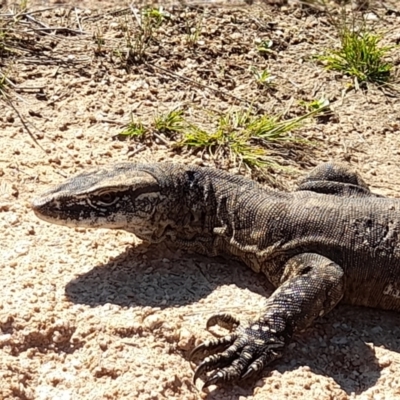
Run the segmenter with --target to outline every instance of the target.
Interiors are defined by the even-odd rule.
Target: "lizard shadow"
[[[119,255],[68,282],[65,291],[70,301],[77,304],[85,304],[94,307],[110,303],[129,307],[142,306],[164,308],[183,306],[194,303],[207,296],[217,288],[224,285],[233,285],[267,298],[273,292],[273,288],[262,275],[255,273],[238,262],[225,260],[220,258],[212,258],[170,250],[165,246],[142,246],[129,248]],[[354,393],[358,394],[374,386],[380,377],[382,369],[387,365],[380,363],[375,355],[375,347],[383,347],[400,353],[400,314],[344,305],[339,305],[336,309],[316,323],[304,333],[296,336],[292,344],[281,359],[268,368],[263,374],[265,382],[271,382],[275,379],[269,371],[276,371],[283,375],[306,365],[315,374],[332,378],[342,390],[348,394]],[[254,385],[254,383],[234,387],[230,393],[232,399],[253,395]],[[220,389],[216,389],[207,395],[209,400],[220,398]],[[211,310],[210,315],[216,310]]]
[[[165,308],[184,306],[196,302],[210,294],[219,286],[233,284],[264,296],[269,296],[273,290],[272,285],[266,290],[264,283],[269,284],[265,279],[260,280],[260,276],[236,261],[227,261],[221,257],[207,257],[196,254],[184,253],[179,250],[171,250],[162,244],[160,245],[142,245],[132,248],[128,248],[116,257],[109,259],[106,263],[99,265],[71,280],[66,286],[65,291],[67,296],[73,303],[99,306],[109,303],[127,307],[142,306]]]
[[[393,361],[386,356],[378,360],[375,354],[383,348],[400,353],[400,316],[393,312],[350,306],[341,304],[325,317],[318,320],[311,327],[301,334],[295,336],[293,341],[282,357],[264,370],[255,386],[261,387],[267,385],[274,388],[285,387],[288,379],[292,382],[288,388],[298,392],[293,398],[301,394],[300,398],[313,398],[312,385],[325,385],[331,394],[332,398],[341,397],[339,392],[343,391],[347,396],[358,395],[375,386],[381,377],[383,368],[389,366]],[[254,381],[235,386],[235,395],[230,398],[237,400],[244,397],[254,395],[255,385]],[[207,400],[217,400],[221,398],[219,387],[207,395]],[[321,376],[320,380],[317,376],[311,377],[307,369],[314,374]],[[331,378],[335,383],[330,383],[326,378]]]
[[[301,334],[295,336],[293,341],[282,357],[264,370],[257,383],[247,382],[235,387],[235,394],[229,398],[237,400],[244,397],[254,395],[255,385],[259,387],[266,385],[274,388],[285,387],[288,379],[292,382],[288,388],[298,392],[293,398],[301,394],[300,398],[313,398],[312,385],[329,387],[332,398],[341,397],[338,392],[342,391],[348,396],[361,394],[375,385],[381,377],[383,368],[389,366],[393,361],[386,356],[378,360],[375,354],[383,348],[400,353],[400,316],[393,312],[350,306],[341,304],[325,317],[319,320],[311,327]],[[207,400],[217,400],[221,398],[221,392],[226,388],[218,388],[207,395]],[[307,369],[315,375],[320,375],[321,379],[315,376],[311,377]],[[329,378],[333,380],[333,384],[329,382]]]
[[[318,320],[305,332],[297,336],[293,351],[287,351],[275,369],[282,373],[295,369],[306,364],[315,374],[331,377],[347,395],[353,394],[359,394],[374,386],[381,376],[382,369],[392,363],[377,359],[376,355],[380,353],[379,347],[400,353],[400,318],[397,313],[343,304],[339,304],[332,312],[325,317]]]

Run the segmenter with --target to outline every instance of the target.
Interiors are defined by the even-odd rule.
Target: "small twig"
[[[301,86],[296,83],[291,79],[288,79],[288,80],[292,85],[298,89],[301,89]]]
[[[126,125],[122,123],[122,122],[114,120],[108,119],[99,119],[98,122],[107,123],[120,126]]]
[[[38,87],[32,86],[26,86],[22,87],[13,85],[14,89],[14,90],[19,91],[39,91],[45,89],[46,86],[36,86]]]
[[[396,15],[394,16],[399,16],[400,14],[400,10],[398,10],[394,8],[389,5],[388,5],[383,1],[381,1],[381,4],[384,9],[385,7],[385,9],[388,14],[390,13]]]
[[[49,31],[55,33],[60,32],[64,32],[82,35],[88,35],[88,33],[84,31],[75,30],[70,28],[64,27],[46,27],[48,28],[42,27],[44,28],[32,28],[25,31],[27,32],[31,31],[36,32],[38,31],[47,32]]]
[[[32,10],[29,11],[29,14],[36,14],[41,13],[47,11],[53,10],[60,7],[56,6],[53,6],[55,7],[50,7],[42,9]],[[0,14],[0,18],[3,17],[12,17],[16,16],[16,14],[10,13],[6,13],[8,14]],[[23,16],[26,16],[24,15],[28,13],[22,12],[17,15]]]
[[[56,99],[52,100],[46,104],[48,105],[46,106],[51,106],[53,105],[57,102],[66,97],[68,93],[66,92],[65,92],[61,94]]]
[[[7,85],[12,86],[14,88],[17,86],[10,80],[0,71],[0,78],[5,81]]]
[[[73,60],[71,59],[66,60],[54,58],[52,59],[39,59],[39,60],[31,58],[31,59],[27,58],[21,59],[20,58],[19,63],[24,63],[29,65],[33,64],[46,65],[53,65],[60,66],[61,63],[64,67],[78,64],[81,63],[92,60],[88,57],[84,58],[78,59]]]
[[[128,8],[125,8],[118,10],[107,12],[103,14],[92,15],[83,17],[81,20],[82,22],[87,20],[96,21],[100,19],[105,16],[118,16],[126,14],[130,10],[129,6]]]
[[[321,79],[321,82],[316,84],[316,86],[315,84],[312,92],[312,97],[314,98],[319,90],[323,85],[323,81]]]
[[[137,22],[139,27],[142,28],[142,26],[141,19],[138,17],[136,9],[133,6],[133,4],[130,5],[130,10],[131,10]]]
[[[294,99],[292,96],[289,100],[288,104],[287,104],[286,108],[281,115],[282,118],[285,117],[290,110],[294,101]]]
[[[48,25],[45,24],[37,20],[30,15],[29,14],[25,14],[26,19],[28,19],[30,21],[35,23],[43,28],[49,28]]]
[[[143,146],[138,147],[134,150],[132,152],[128,152],[127,154],[129,158],[134,156],[140,152],[141,152],[146,149],[146,146],[142,145]]]
[[[4,75],[0,69],[0,79],[4,81],[7,85],[12,87],[15,90],[19,89],[15,84]],[[17,98],[23,102],[27,103],[26,102],[23,98],[17,95],[16,96]],[[6,97],[7,97],[5,93],[4,95]]]
[[[34,142],[41,150],[47,154],[44,148],[40,145],[30,129],[27,125],[24,119],[19,112],[10,99],[5,96],[4,97],[4,98],[7,104],[14,110],[21,122],[24,127],[28,133],[31,138]]]
[[[168,69],[161,67],[157,65],[146,63],[147,67],[153,67],[162,71],[180,80],[188,82],[204,89],[208,89],[220,95],[226,96],[234,99],[240,103],[244,103],[251,106],[255,106],[251,101],[243,99],[224,91],[220,89],[213,88],[189,78],[180,75],[170,71]],[[267,110],[261,107],[256,105],[257,110],[260,111],[267,112]]]
[[[155,132],[152,132],[152,136],[153,135],[157,138],[164,144],[169,147],[171,146],[170,142],[165,139],[161,136]]]
[[[79,16],[77,12],[77,8],[75,6],[74,9],[75,13],[78,26],[81,32],[83,32],[82,26],[81,25]]]

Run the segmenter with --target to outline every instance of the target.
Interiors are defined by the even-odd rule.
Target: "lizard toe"
[[[205,381],[204,388],[213,384],[235,382],[253,377],[263,370],[265,366],[281,356],[285,343],[285,339],[276,333],[276,331],[269,328],[264,321],[260,321],[256,324],[253,324],[246,328],[240,327],[233,334],[217,339],[212,340],[195,348],[192,352],[191,356],[209,355],[200,363],[195,372],[194,377],[194,382],[202,375],[207,375]]]
[[[221,368],[229,364],[229,359],[224,358],[221,354],[217,355],[208,357],[202,361],[196,369],[194,374],[193,381],[195,383],[199,377],[208,372],[215,369]],[[208,384],[211,385],[212,383]],[[216,373],[213,374],[216,375]]]
[[[274,358],[279,358],[279,354],[274,354],[274,350],[270,350],[270,352],[265,353],[260,357],[254,361],[249,365],[247,369],[242,375],[240,378],[241,380],[245,380],[253,378],[259,374],[265,367],[269,362],[269,360],[271,356]]]
[[[234,330],[240,325],[240,321],[236,318],[231,315],[232,314],[220,313],[222,314],[218,314],[214,315],[208,319],[207,324],[207,329],[208,329],[213,326],[217,325],[230,331]]]
[[[193,349],[189,355],[189,360],[192,361],[196,359],[217,353],[225,350],[234,343],[237,338],[237,334],[231,334],[233,335],[228,335],[220,338],[214,339],[209,340],[197,346]]]
[[[232,366],[225,368],[222,369],[212,374],[206,379],[202,389],[204,389],[209,386],[212,385],[225,384],[231,382],[238,381],[240,378],[241,374],[241,370],[239,366],[233,365]]]
[[[249,365],[252,364],[251,346],[245,346],[240,353],[236,352],[231,352],[232,354],[227,355],[228,352],[223,353],[211,357],[214,359],[209,358],[211,362],[207,362],[207,367],[201,371],[203,372],[218,369],[218,370],[211,373],[206,379],[203,388],[207,387],[213,384],[217,384],[233,382],[241,380],[243,375],[247,374]]]
[[[232,365],[236,365],[235,359],[237,359],[237,355],[240,350],[238,343],[234,343],[224,351],[220,353],[211,355],[205,358],[198,366],[195,371],[194,378],[194,382],[202,375],[207,372],[226,367],[230,364]],[[226,379],[222,375],[221,379]],[[216,375],[214,373],[212,376]]]

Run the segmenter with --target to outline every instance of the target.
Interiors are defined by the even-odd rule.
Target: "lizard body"
[[[367,186],[357,174],[341,164],[327,163],[318,167],[305,178],[295,192],[282,192],[265,189],[251,180],[215,169],[169,163],[139,164],[121,163],[83,173],[68,180],[40,196],[32,202],[32,208],[39,217],[49,222],[63,225],[99,228],[124,229],[149,242],[156,243],[164,241],[176,247],[195,251],[210,256],[222,255],[239,259],[255,271],[263,273],[277,289],[268,300],[264,316],[244,327],[232,315],[218,314],[209,319],[207,327],[217,324],[234,329],[230,335],[203,343],[193,350],[193,357],[204,357],[195,373],[195,379],[207,373],[205,386],[247,378],[258,373],[268,364],[280,356],[294,334],[310,325],[318,317],[326,314],[342,300],[351,304],[400,311],[400,200],[387,198],[371,193]]]

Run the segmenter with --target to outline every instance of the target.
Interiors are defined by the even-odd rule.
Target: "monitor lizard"
[[[216,169],[172,163],[120,163],[84,172],[67,180],[33,200],[32,207],[37,217],[52,223],[76,227],[123,229],[146,241],[153,243],[166,242],[173,246],[194,251],[210,256],[223,255],[240,260],[255,271],[263,273],[277,290],[268,298],[265,310],[260,319],[242,325],[234,316],[222,313],[212,316],[207,323],[208,328],[217,324],[231,329],[230,334],[204,342],[192,350],[191,358],[201,360],[194,374],[194,381],[201,376],[206,377],[204,387],[250,378],[262,371],[265,366],[281,356],[294,334],[311,325],[315,319],[326,314],[341,301],[352,304],[400,311],[400,200],[388,198],[372,193],[359,175],[348,167],[338,163],[326,163],[317,167],[302,180],[295,191],[288,192],[266,189],[252,180]]]

